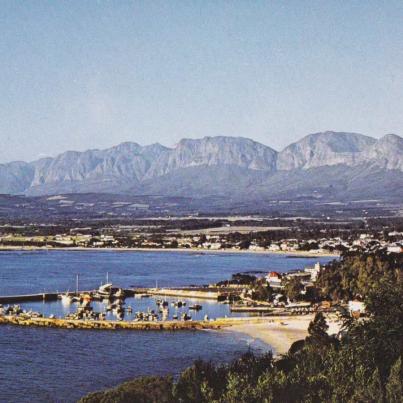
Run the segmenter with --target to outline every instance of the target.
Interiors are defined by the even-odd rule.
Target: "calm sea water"
[[[91,391],[107,388],[139,375],[177,373],[200,357],[208,360],[227,361],[250,349],[260,352],[268,348],[257,341],[245,336],[222,332],[204,331],[175,332],[85,331],[54,329],[24,328],[0,326],[0,402],[7,402],[72,402]],[[154,286],[157,280],[159,286],[197,285],[206,284],[229,278],[233,273],[251,271],[285,271],[312,265],[317,261],[326,262],[331,258],[288,258],[283,255],[233,254],[204,254],[160,252],[117,252],[111,251],[78,252],[60,251],[42,252],[0,252],[0,295],[8,295],[74,289],[76,273],[80,275],[80,289],[93,289],[105,281],[107,271],[112,282],[123,287],[134,286]],[[211,316],[228,314],[228,306],[203,301],[201,315],[207,313]],[[48,313],[62,309],[58,303],[52,304],[32,304],[34,309]],[[127,300],[136,309],[137,303],[142,308],[154,301]]]

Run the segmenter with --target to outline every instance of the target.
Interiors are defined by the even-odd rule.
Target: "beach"
[[[314,314],[309,315],[293,316],[270,317],[263,323],[247,323],[233,326],[225,330],[242,333],[254,338],[262,341],[272,347],[274,355],[281,355],[287,353],[292,344],[297,341],[304,339],[308,334],[308,329],[309,323],[314,319]],[[327,321],[329,326],[328,334],[336,334],[340,329],[340,324],[335,317],[327,317]]]

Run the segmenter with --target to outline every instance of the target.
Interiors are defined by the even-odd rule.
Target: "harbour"
[[[185,290],[198,291],[209,285],[230,277],[233,273],[252,270],[266,271],[275,270],[282,272],[299,268],[315,263],[318,259],[289,259],[281,255],[235,254],[207,254],[203,255],[169,252],[129,252],[125,253],[89,251],[82,252],[56,251],[47,252],[36,251],[32,252],[1,252],[0,293],[6,299],[0,304],[20,305],[22,310],[40,313],[44,317],[27,319],[11,317],[3,320],[0,329],[0,346],[4,363],[0,364],[0,376],[3,380],[0,386],[1,399],[36,402],[58,400],[72,402],[89,392],[109,387],[136,376],[160,374],[176,374],[198,358],[220,362],[226,362],[249,350],[260,353],[271,348],[258,339],[228,330],[250,323],[265,323],[267,318],[253,317],[248,319],[249,313],[231,313],[229,304],[206,298],[188,298],[180,294]],[[124,318],[120,321],[114,311],[104,311],[110,302],[95,298],[91,303],[94,312],[105,312],[105,320],[83,319],[64,319],[68,315],[76,313],[79,302],[66,303],[56,296],[66,294],[76,298],[76,278],[79,274],[79,294],[92,294],[108,281],[134,294],[125,296]],[[147,313],[149,309],[159,314],[158,320],[135,320],[137,312]],[[161,305],[156,304],[158,300],[166,302],[169,311],[166,320],[162,320]],[[173,296],[155,294],[156,281],[160,290],[175,292]],[[10,372],[21,381],[16,385],[10,377]],[[191,320],[181,320],[182,313],[189,315]],[[46,387],[39,385],[44,376],[47,380]],[[197,305],[203,306],[201,310],[188,309]],[[30,370],[26,372],[25,362],[30,362]],[[179,301],[186,302],[185,306],[179,306]],[[68,377],[69,383],[63,382]]]

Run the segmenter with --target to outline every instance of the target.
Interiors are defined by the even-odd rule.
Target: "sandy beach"
[[[294,342],[305,338],[308,334],[307,330],[310,322],[314,319],[314,314],[311,315],[275,317],[269,318],[263,323],[247,323],[233,326],[225,330],[243,333],[249,336],[260,340],[272,347],[274,355],[279,355],[287,353],[290,347]],[[327,318],[329,326],[328,334],[337,334],[340,328],[340,324],[333,318]]]

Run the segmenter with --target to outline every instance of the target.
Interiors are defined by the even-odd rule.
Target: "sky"
[[[171,147],[181,139],[221,135],[249,137],[279,150],[309,133],[331,130],[364,133],[378,138],[389,132],[403,135],[403,1],[317,1],[230,1],[226,0],[176,1],[25,1],[2,0],[0,10],[0,162],[19,160],[31,161],[46,156],[54,156],[63,151],[106,148],[129,140],[145,145],[157,142]]]

